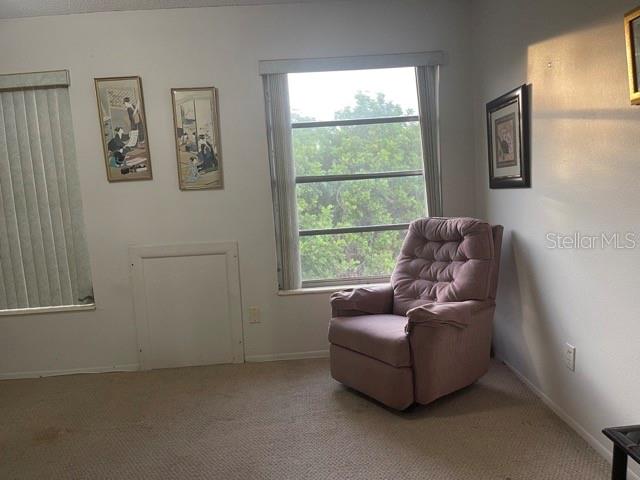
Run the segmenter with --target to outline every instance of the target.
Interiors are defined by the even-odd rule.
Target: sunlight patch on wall
[[[636,134],[640,117],[629,105],[624,39],[622,24],[614,26],[609,23],[585,28],[532,44],[527,48],[527,82],[532,85],[532,154],[536,157],[532,168],[537,172],[539,185],[555,192],[556,198],[568,201],[580,190],[600,189],[609,192],[614,179],[619,179],[618,172],[630,167],[629,162],[637,163],[627,155],[630,141],[640,145]],[[545,162],[546,168],[539,168],[541,162]]]

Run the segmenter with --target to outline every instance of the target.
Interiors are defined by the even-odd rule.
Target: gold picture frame
[[[640,105],[640,72],[638,69],[640,62],[640,7],[639,7],[625,14],[624,21],[628,70],[628,76],[630,96],[630,101],[632,105]]]
[[[175,88],[171,89],[174,129],[179,186],[180,190],[200,190],[223,189],[223,174],[222,151],[220,137],[220,118],[219,113],[218,90],[214,87],[197,87],[193,88]]]
[[[103,77],[94,79],[99,118],[102,145],[108,182],[149,180],[153,178],[141,77],[137,76],[125,76],[123,77]]]

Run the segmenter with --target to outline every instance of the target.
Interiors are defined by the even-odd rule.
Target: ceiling
[[[212,6],[245,5],[254,5],[288,3],[304,3],[319,2],[328,0],[0,0],[0,19],[26,17],[112,11],[142,10],[176,8],[188,8]]]

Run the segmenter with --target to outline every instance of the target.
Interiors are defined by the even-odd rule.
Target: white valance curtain
[[[446,55],[440,51],[405,54],[282,60],[260,61],[259,69],[264,85],[273,199],[278,252],[279,288],[284,290],[301,289],[301,274],[295,180],[295,168],[292,151],[291,125],[287,74],[297,72],[326,71],[400,67],[415,66],[422,140],[425,186],[428,216],[443,216],[440,161],[439,126],[439,67],[447,61]]]
[[[87,244],[85,238],[80,190],[68,88],[69,78],[67,71],[12,75],[0,75],[0,310],[84,304],[94,303]]]

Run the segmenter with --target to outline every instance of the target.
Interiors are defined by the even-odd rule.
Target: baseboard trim
[[[139,364],[125,364],[106,367],[94,367],[71,369],[52,370],[34,371],[18,372],[0,373],[0,380],[34,378],[66,375],[83,374],[98,373],[136,371],[140,369]]]
[[[329,350],[318,350],[316,351],[298,352],[274,354],[250,355],[245,357],[245,362],[265,362],[287,360],[312,359],[313,358],[327,358],[329,355]]]
[[[562,420],[584,439],[588,444],[609,462],[611,463],[612,459],[612,445],[606,445],[589,433],[585,428],[558,405],[536,386],[523,374],[509,363],[500,359],[516,376],[521,381],[550,409]],[[640,477],[633,470],[628,469],[628,478],[635,480],[640,480]]]
[[[99,373],[136,371],[140,370],[140,364],[130,364],[118,365],[107,367],[94,367],[69,369],[16,372],[0,373],[0,380],[36,378],[66,375]],[[246,356],[245,362],[263,362],[320,358],[327,358],[329,355],[329,350],[319,350],[315,351],[269,354]]]

